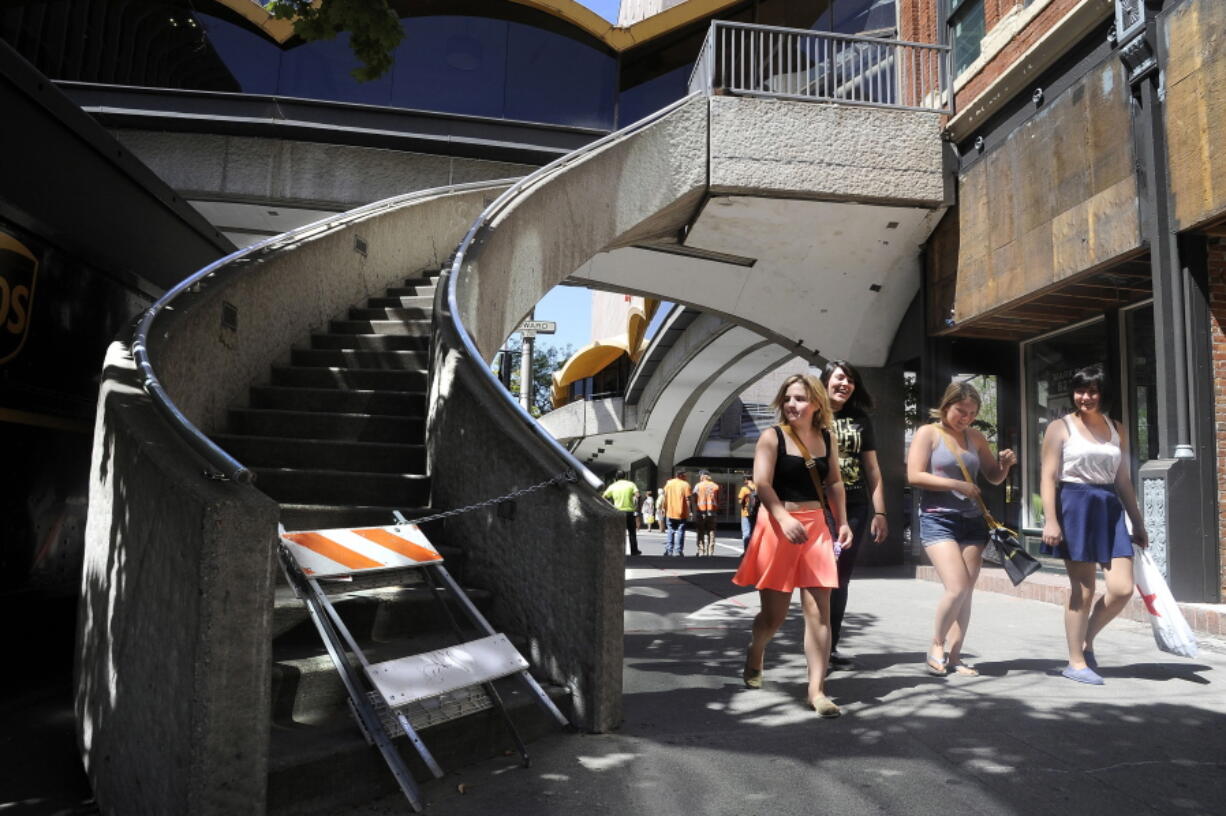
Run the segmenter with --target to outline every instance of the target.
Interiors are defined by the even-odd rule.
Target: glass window
[[[360,82],[350,73],[361,64],[350,49],[348,33],[341,33],[331,40],[319,41],[288,50],[282,54],[279,91],[282,95],[303,98],[340,101],[385,106],[390,104],[392,80],[389,74],[369,82]]]
[[[892,35],[897,25],[894,0],[836,0],[834,7],[834,15],[833,30],[838,33],[851,34],[860,34],[868,32]]]
[[[621,92],[619,99],[618,120],[618,127],[625,127],[683,97],[688,93],[688,84],[693,68],[693,63],[687,64]]]
[[[441,16],[404,19],[405,37],[398,49],[393,69],[392,105],[402,108],[502,118],[506,116],[506,63],[508,22],[493,19]]]
[[[243,93],[274,95],[278,92],[281,53],[279,48],[267,39],[241,27],[208,14],[196,13],[195,17],[205,32],[207,38],[238,84],[237,90]]]
[[[613,125],[613,102],[616,91],[616,61],[609,55],[563,36],[522,24],[510,23],[508,27],[507,60],[506,117],[523,121],[550,122],[583,127],[611,129]]]
[[[949,31],[953,54],[955,75],[959,74],[979,57],[985,30],[983,0],[950,0]]]
[[[1049,424],[1072,411],[1071,377],[1078,369],[1096,363],[1102,364],[1108,371],[1108,346],[1105,321],[1100,318],[1090,323],[1024,344],[1023,377],[1025,384],[1025,409],[1022,458],[1025,494],[1028,498],[1023,507],[1024,524],[1030,528],[1040,528],[1043,522],[1042,503],[1040,495],[1041,447],[1044,434]]]

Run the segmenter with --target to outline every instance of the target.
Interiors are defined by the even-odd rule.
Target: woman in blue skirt
[[[1071,381],[1074,411],[1049,425],[1043,440],[1041,491],[1044,510],[1043,553],[1063,558],[1072,587],[1064,619],[1070,660],[1062,676],[1083,683],[1103,685],[1093,650],[1095,636],[1127,605],[1133,591],[1132,542],[1147,548],[1148,540],[1131,481],[1127,442],[1120,425],[1104,413],[1109,387],[1102,366],[1092,365],[1076,372]],[[1104,570],[1106,592],[1094,603],[1097,566]],[[1131,541],[1124,517],[1126,512],[1133,526]]]

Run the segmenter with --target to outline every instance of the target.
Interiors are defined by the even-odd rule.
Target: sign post
[[[531,397],[533,388],[532,369],[532,362],[534,351],[534,339],[537,334],[554,334],[556,330],[556,321],[537,321],[533,319],[535,312],[530,312],[528,318],[521,323],[519,330],[522,338],[521,353],[521,360],[520,403],[524,410],[530,413]]]

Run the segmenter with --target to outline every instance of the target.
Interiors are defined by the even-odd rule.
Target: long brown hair
[[[968,382],[955,382],[950,383],[945,392],[938,408],[930,410],[929,414],[932,419],[939,421],[943,421],[946,412],[953,405],[967,399],[972,400],[978,408],[982,408],[982,400],[978,391]]]
[[[780,423],[787,423],[782,410],[788,389],[793,385],[799,383],[805,388],[810,401],[815,407],[813,414],[813,428],[820,428],[832,429],[834,424],[832,412],[825,388],[817,377],[810,374],[796,374],[787,378],[780,387],[771,405],[778,415]]]

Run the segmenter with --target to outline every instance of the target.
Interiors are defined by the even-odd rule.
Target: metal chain
[[[433,521],[445,519],[519,498],[537,491],[554,484],[573,483],[578,482],[578,476],[574,470],[569,469],[533,485],[513,491],[503,496],[484,500],[480,502],[422,517],[407,519],[408,523],[418,525]]]

